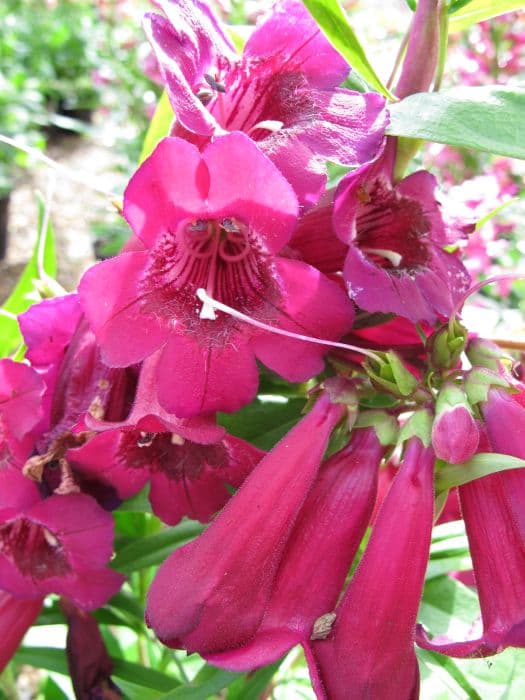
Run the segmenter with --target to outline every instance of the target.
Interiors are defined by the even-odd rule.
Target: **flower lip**
[[[145,296],[143,309],[154,310],[156,314],[182,320],[189,329],[203,320],[216,320],[215,310],[208,304],[204,303],[196,315],[196,293],[198,288],[205,288],[208,294],[225,303],[253,311],[261,305],[262,297],[273,291],[273,297],[278,298],[277,285],[273,278],[271,265],[266,261],[268,257],[259,240],[250,227],[240,219],[232,216],[219,218],[194,218],[183,221],[174,231],[168,231],[151,250],[151,258],[142,285]]]
[[[374,182],[372,192],[368,192],[362,186],[357,195],[359,201],[356,218],[356,233],[354,241],[357,246],[373,264],[387,270],[392,274],[399,274],[412,271],[427,266],[431,257],[426,240],[431,227],[419,202],[399,194],[394,189],[385,187],[384,183],[379,179]]]
[[[46,527],[27,518],[22,517],[7,522],[0,526],[0,552],[12,561],[24,576],[29,576],[33,579],[40,580],[56,576],[66,576],[71,570],[69,562],[58,537]]]

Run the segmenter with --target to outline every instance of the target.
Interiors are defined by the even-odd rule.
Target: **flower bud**
[[[466,395],[462,389],[452,384],[445,384],[439,394],[436,406],[436,417],[432,429],[432,443],[435,453],[438,458],[454,464],[458,464],[467,460],[476,452],[479,442],[479,429],[468,402]]]
[[[452,325],[445,324],[431,335],[427,341],[427,350],[431,365],[436,369],[452,369],[457,363],[461,354],[465,348],[465,344],[467,339],[467,331],[458,321],[454,321]]]

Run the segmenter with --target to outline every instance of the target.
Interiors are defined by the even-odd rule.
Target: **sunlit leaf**
[[[475,87],[457,87],[436,93],[420,93],[411,95],[390,107],[391,122],[387,130],[388,134],[425,140],[478,150],[516,158],[525,158],[525,141],[522,137],[525,109],[525,88],[490,85]]]
[[[142,163],[152,152],[161,139],[168,135],[174,118],[173,111],[167,93],[164,91],[160,98],[154,114],[145,137],[138,163]]]
[[[463,31],[473,24],[516,10],[525,8],[523,0],[459,0],[451,3],[450,8],[449,30],[452,32]]]
[[[54,236],[50,219],[45,232],[41,232],[45,206],[43,199],[39,195],[38,200],[38,232],[32,255],[14,289],[2,307],[7,313],[17,315],[25,311],[40,298],[34,282],[40,278],[38,263],[39,251],[42,251],[42,260],[44,271],[53,279],[56,275],[56,260]],[[8,356],[15,351],[22,341],[22,337],[17,321],[6,316],[0,314],[0,357]]]
[[[335,0],[303,0],[304,4],[317,22],[323,32],[334,47],[371,87],[391,99],[395,99],[382,82],[367,58],[366,54],[339,3]]]

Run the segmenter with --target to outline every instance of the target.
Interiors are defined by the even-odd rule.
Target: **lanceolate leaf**
[[[148,536],[144,536],[119,550],[111,563],[112,567],[124,573],[130,573],[151,566],[159,564],[175,549],[192,539],[202,532],[203,528],[201,524],[191,521],[185,521],[175,527],[167,528]]]
[[[476,87],[457,87],[437,93],[420,93],[412,95],[390,107],[391,123],[386,132],[392,135],[423,139],[456,146],[476,149],[510,157],[525,159],[525,141],[522,136],[525,110],[525,88],[499,86],[493,85]]]
[[[395,99],[379,78],[369,61],[356,35],[337,0],[303,0],[304,4],[317,22],[328,39],[337,50],[368,84],[389,99]]]
[[[170,129],[174,116],[166,91],[161,96],[150,124],[144,140],[139,160],[141,164],[152,152],[160,140],[169,134]]]
[[[511,469],[521,468],[525,467],[525,460],[515,457],[503,454],[493,453],[479,453],[466,462],[459,464],[447,464],[438,470],[436,480],[436,491],[441,491],[468,483],[476,479],[495,473]]]
[[[462,31],[474,24],[524,7],[523,0],[466,0],[457,0],[451,3],[450,8],[449,29],[451,32]]]
[[[161,697],[159,700],[207,700],[239,678],[240,674],[227,671],[206,665],[197,675],[191,683],[181,686]]]
[[[54,237],[51,221],[47,225],[46,231],[42,231],[42,225],[45,204],[40,196],[38,202],[38,233],[31,258],[24,269],[18,282],[2,309],[10,314],[18,315],[25,311],[40,298],[34,282],[40,278],[38,263],[39,253],[43,252],[42,259],[44,271],[53,279],[56,274],[56,261]],[[4,357],[12,353],[23,340],[16,320],[0,314],[0,357]]]

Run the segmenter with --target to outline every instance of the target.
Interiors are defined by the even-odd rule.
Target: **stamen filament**
[[[377,363],[381,362],[381,358],[372,351],[353,345],[321,339],[292,332],[258,321],[210,297],[203,288],[199,288],[196,293],[200,301],[203,302],[203,307],[208,306],[221,311],[231,316],[262,330],[294,339],[335,348],[342,349],[361,354],[368,357]]]

